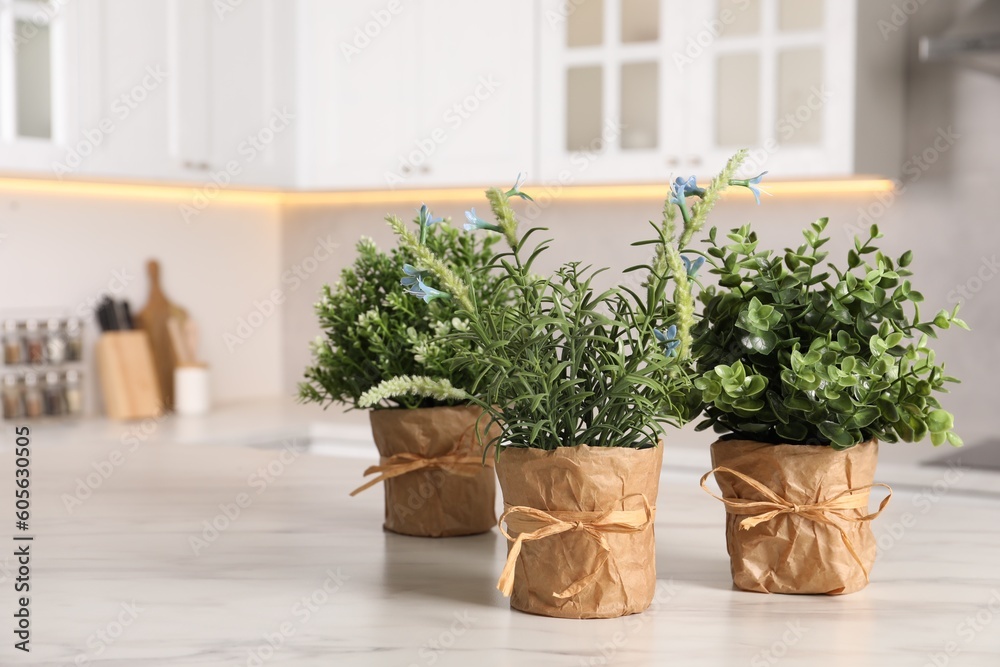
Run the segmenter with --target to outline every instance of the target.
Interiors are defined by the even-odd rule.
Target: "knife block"
[[[149,338],[146,332],[137,330],[105,332],[97,342],[97,367],[107,415],[112,420],[131,420],[160,416],[163,412],[163,402]]]

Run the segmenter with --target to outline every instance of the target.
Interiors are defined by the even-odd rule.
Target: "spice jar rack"
[[[79,318],[60,316],[27,318],[13,317],[0,318],[0,335],[2,339],[2,355],[0,369],[0,397],[3,419],[7,420],[59,418],[80,416],[83,412],[84,398],[83,370],[84,366],[83,324]]]

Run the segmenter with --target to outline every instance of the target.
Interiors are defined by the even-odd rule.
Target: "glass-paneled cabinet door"
[[[670,86],[675,77],[669,66],[670,45],[678,32],[667,0],[542,0],[540,22],[540,128],[539,157],[542,181],[567,184],[597,182],[653,182],[663,180],[676,168],[683,134],[683,110]]]
[[[33,169],[49,167],[57,145],[66,141],[71,100],[71,77],[67,76],[67,68],[72,59],[68,21],[74,10],[71,3],[43,0],[0,0],[0,141],[4,145],[0,162],[6,168],[24,168]]]
[[[741,147],[752,149],[748,169],[770,170],[772,176],[797,177],[836,175],[850,173],[854,99],[854,2],[847,0],[714,0],[686,4],[691,10],[686,20],[682,63],[691,73],[689,152],[701,155],[708,172],[717,170],[731,154]]]

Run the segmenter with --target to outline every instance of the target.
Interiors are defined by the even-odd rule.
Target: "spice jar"
[[[73,416],[79,416],[82,412],[82,393],[80,377],[77,371],[71,370],[66,373],[64,389],[66,413]]]
[[[13,320],[4,321],[3,345],[4,349],[4,360],[6,365],[14,365],[22,363],[23,358],[21,340],[18,330],[17,322]]]
[[[25,346],[27,350],[27,361],[31,364],[43,364],[45,360],[44,347],[40,333],[38,329],[38,322],[34,320],[27,320],[25,327]]]
[[[18,379],[14,374],[4,376],[2,392],[3,414],[4,418],[8,420],[23,417],[23,406],[21,396],[21,391],[18,385]]]
[[[67,319],[65,337],[67,346],[66,353],[66,360],[72,362],[82,360],[83,354],[82,330],[80,320],[75,318]]]
[[[62,384],[58,372],[51,371],[46,374],[45,381],[45,386],[43,394],[44,400],[45,414],[49,416],[59,416],[66,413],[65,400]]]
[[[59,320],[55,319],[50,319],[47,324],[47,332],[45,350],[49,364],[61,364],[66,360],[67,352],[67,344],[66,339],[61,329],[61,324]]]
[[[36,373],[25,373],[23,398],[24,402],[24,415],[29,418],[34,418],[41,417],[44,413],[44,402],[42,392],[38,384],[38,378]]]

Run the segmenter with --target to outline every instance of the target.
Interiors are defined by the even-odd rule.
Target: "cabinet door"
[[[417,3],[412,0],[361,0],[335,3],[322,0],[303,0],[300,5],[300,93],[302,120],[298,144],[302,186],[308,188],[384,188],[392,185],[393,174],[406,169],[405,158],[415,135],[413,128],[416,104],[414,15]],[[436,33],[426,39],[444,38]]]
[[[283,187],[294,185],[295,176],[294,154],[296,133],[300,115],[295,103],[294,12],[287,2],[276,0],[244,0],[241,4],[211,5],[217,9],[208,18],[208,59],[210,70],[200,63],[184,72],[190,83],[198,86],[206,101],[204,112],[208,131],[203,149],[205,160],[212,173],[240,185]],[[199,69],[207,74],[207,86],[202,80]]]
[[[533,0],[507,0],[500,11],[488,11],[500,3],[478,3],[465,0],[420,0],[417,7],[413,57],[418,67],[418,88],[408,109],[401,110],[415,115],[414,134],[405,148],[403,167],[409,166],[409,173],[396,172],[402,180],[397,187],[464,185],[503,185],[514,180],[519,171],[534,172],[535,63],[534,30],[535,13]]]
[[[747,171],[769,169],[771,176],[800,177],[850,174],[853,139],[855,15],[854,2],[835,0],[714,0],[686,5],[692,8],[687,25],[685,65],[692,73],[691,115],[689,152],[702,156],[703,163],[715,172],[737,148],[752,149]]]
[[[684,77],[676,72],[671,58],[679,32],[675,26],[685,11],[671,12],[671,4],[663,0],[582,0],[570,3],[554,0],[543,0],[539,21],[540,43],[541,101],[540,161],[544,179],[565,182],[648,182],[665,180],[682,162],[684,128]]]
[[[56,169],[72,136],[77,114],[76,31],[78,16],[76,3],[44,3],[26,0],[0,0],[0,169],[23,170],[49,176]]]
[[[176,84],[177,73],[171,70],[171,53],[168,26],[177,22],[171,20],[170,3],[139,3],[132,0],[91,0],[80,3],[81,18],[79,33],[80,87],[81,113],[74,137],[67,149],[66,164],[78,164],[72,171],[71,176],[90,175],[111,178],[161,180],[178,179],[182,173],[171,152],[172,90]]]
[[[245,0],[240,4],[214,2],[210,0],[170,0],[154,3],[137,3],[132,0],[89,0],[81,4],[80,41],[82,119],[71,147],[80,156],[81,172],[103,177],[157,180],[192,183],[279,186],[293,182],[294,114],[288,89],[294,85],[291,30],[294,17],[274,14],[274,0]]]

